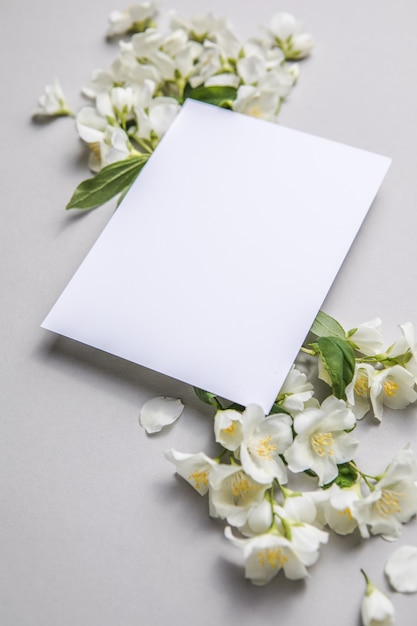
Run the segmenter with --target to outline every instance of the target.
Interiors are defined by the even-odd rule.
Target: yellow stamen
[[[273,452],[277,450],[277,446],[275,444],[271,443],[272,439],[271,435],[267,435],[264,439],[260,440],[258,445],[256,449],[257,454],[265,460],[273,460]]]
[[[256,105],[255,105],[248,112],[250,116],[256,117],[258,118],[262,118],[262,111],[260,107]]]
[[[96,160],[100,162],[101,160],[100,142],[94,142],[89,144],[90,149]]]
[[[188,480],[193,482],[193,486],[194,486],[196,490],[200,490],[202,487],[206,487],[208,483],[208,475],[207,471],[195,470],[188,478]]]
[[[369,394],[368,377],[367,373],[363,370],[359,370],[354,386],[354,392],[359,396],[363,397],[367,397]]]
[[[236,430],[237,426],[237,422],[236,421],[232,421],[229,427],[223,429],[223,432],[229,434],[234,434]]]
[[[388,378],[386,378],[383,383],[383,389],[386,395],[390,397],[396,397],[399,386],[396,382]]]
[[[405,495],[391,490],[383,490],[380,498],[376,503],[376,507],[381,515],[384,517],[387,517],[395,513],[401,513],[401,508],[399,502],[400,497]]]
[[[333,447],[334,441],[332,433],[328,432],[329,433],[315,433],[310,439],[312,447],[315,453],[322,458],[326,456],[326,455],[333,456],[334,452]]]
[[[231,477],[231,489],[234,500],[236,505],[240,505],[245,504],[249,501],[253,494],[257,489],[257,485],[255,485],[243,471],[239,471]]]
[[[346,507],[346,508],[342,510],[338,510],[338,515],[344,515],[348,517],[352,522],[353,518],[351,511],[349,507]]]
[[[262,550],[257,553],[257,559],[260,565],[263,567],[267,564],[272,568],[276,568],[277,566],[280,568],[288,561],[288,557],[285,555],[280,547],[271,548]]]

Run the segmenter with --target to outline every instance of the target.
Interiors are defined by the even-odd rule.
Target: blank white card
[[[243,405],[258,403],[268,412],[335,277],[390,165],[391,159],[206,104],[188,100],[109,223],[43,323],[43,327],[199,387]]]

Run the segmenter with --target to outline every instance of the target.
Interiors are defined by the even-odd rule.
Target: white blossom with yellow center
[[[382,419],[384,406],[395,409],[400,409],[404,408],[417,400],[417,393],[415,389],[415,378],[412,373],[400,365],[395,365],[377,372],[373,378],[370,391],[370,397],[374,414],[378,421]]]
[[[410,448],[406,448],[397,454],[380,479],[375,485],[373,490],[364,499],[353,503],[353,512],[358,521],[362,537],[369,537],[370,533],[374,535],[381,534],[386,540],[395,540],[400,536],[402,529],[402,524],[410,520],[417,512],[417,461]]]
[[[320,485],[327,484],[338,476],[338,464],[350,461],[356,453],[359,443],[353,436],[345,431],[351,429],[356,423],[355,416],[343,400],[338,400],[333,396],[329,396],[318,409],[314,407],[306,409],[294,417],[294,427],[296,435],[293,443],[284,455],[288,463],[289,469],[294,472],[300,472],[309,469],[314,471],[318,475]]]
[[[292,421],[288,415],[280,414],[265,417],[262,409],[256,405],[249,405],[246,410],[242,426],[243,438],[240,449],[240,457],[243,468],[253,479],[260,483],[267,484],[276,479],[282,484],[287,483],[287,473],[285,465],[280,455],[286,451],[291,444],[293,439],[291,427]]]
[[[165,457],[175,465],[177,473],[183,478],[201,495],[205,495],[209,489],[209,478],[212,468],[218,464],[202,452],[195,454],[182,453],[172,449],[165,452]]]
[[[309,524],[294,524],[291,528],[291,539],[275,531],[248,538],[235,538],[229,526],[225,530],[225,536],[236,546],[242,550],[245,563],[245,577],[251,580],[256,585],[266,585],[282,568],[286,577],[292,580],[299,580],[308,576],[307,568],[315,563],[319,556],[319,547],[321,543],[326,543],[328,539],[328,534]]]
[[[228,450],[235,451],[239,448],[243,438],[242,425],[242,414],[234,409],[218,410],[217,412],[214,421],[215,440]]]
[[[291,417],[284,414],[271,415],[266,418],[262,408],[252,403],[241,413],[232,409],[217,412],[214,425],[216,440],[227,449],[236,452],[240,458],[244,471],[256,481],[262,484],[270,484],[276,477],[282,485],[287,482],[287,474],[284,462],[280,456],[289,446],[292,442]]]
[[[275,121],[279,110],[280,102],[280,95],[275,91],[267,89],[263,90],[257,87],[250,85],[241,85],[238,90],[237,97],[233,104],[233,110],[251,116],[270,121]]]
[[[368,412],[371,408],[370,394],[370,390],[374,376],[376,371],[372,365],[368,364],[356,364],[353,378],[351,382],[346,388],[346,394],[349,405],[355,415],[356,419],[362,419]]]
[[[341,489],[338,485],[334,484],[328,489],[321,491],[322,497],[318,500],[317,505],[319,512],[319,519],[336,533],[342,535],[346,535],[352,533],[358,526],[358,522],[355,516],[353,504],[361,499],[360,487],[358,483],[349,488]]]
[[[243,526],[247,521],[252,510],[263,501],[265,492],[271,485],[260,484],[255,481],[243,470],[241,466],[236,464],[228,465],[219,464],[212,467],[209,478],[210,493],[210,516],[227,519],[228,523],[234,526],[239,527]]]

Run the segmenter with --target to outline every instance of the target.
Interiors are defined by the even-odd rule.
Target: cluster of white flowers
[[[240,41],[229,22],[225,19],[210,15],[196,16],[189,19],[171,11],[169,17],[169,30],[165,34],[157,25],[158,11],[153,1],[130,6],[126,10],[111,12],[107,37],[118,39],[118,54],[108,70],[96,69],[82,92],[92,103],[81,108],[76,117],[76,128],[80,137],[91,149],[89,164],[91,171],[97,172],[107,165],[139,153],[151,153],[172,122],[185,98],[190,97],[227,107],[246,114],[272,121],[276,120],[282,101],[288,96],[298,77],[299,70],[296,62],[309,54],[313,46],[311,35],[302,32],[300,23],[289,13],[276,13],[262,37],[244,42]],[[36,115],[50,116],[71,114],[59,85],[56,81],[41,99]]]
[[[294,365],[283,385],[269,416],[258,405],[224,407],[215,395],[197,390],[199,397],[217,408],[214,417],[214,437],[220,448],[218,456],[211,458],[203,452],[186,453],[171,449],[165,453],[180,475],[202,496],[208,495],[209,515],[226,521],[225,537],[242,551],[246,575],[255,585],[265,585],[282,570],[288,579],[299,579],[308,576],[308,568],[317,561],[321,545],[327,542],[330,530],[343,536],[356,532],[364,539],[376,534],[389,541],[399,539],[403,525],[417,513],[417,460],[410,446],[398,451],[375,477],[360,469],[354,459],[360,443],[356,437],[358,420],[371,411],[380,422],[383,407],[403,408],[416,400],[416,345],[413,325],[409,323],[401,325],[401,339],[384,351],[379,318],[346,332],[334,319],[321,312],[312,330],[318,337],[302,350],[315,357],[322,376],[332,387],[339,367],[331,362],[332,339],[344,348],[348,362],[351,353],[350,375],[345,381],[344,398],[331,394],[319,403],[311,380]],[[405,573],[403,556],[387,565],[387,575],[399,591],[417,588],[417,549],[409,548],[406,552],[407,564]],[[393,614],[392,603],[367,580],[367,589],[362,609],[364,624],[373,623],[369,616],[381,610],[390,621]],[[300,491],[300,480],[295,485],[290,484],[303,472],[316,480],[312,489],[308,478],[309,491]],[[149,414],[146,404],[141,413]],[[414,575],[410,583],[409,569]]]
[[[417,399],[417,393],[415,388],[417,377],[417,342],[413,326],[410,322],[400,325],[402,337],[384,353],[383,349],[384,343],[382,337],[380,319],[376,319],[348,332],[348,336],[353,346],[365,356],[357,361],[353,379],[346,389],[346,395],[358,420],[371,410],[378,420],[382,420],[384,406],[394,409],[400,409],[404,408]]]
[[[175,465],[176,471],[202,495],[209,494],[209,510],[211,516],[224,519],[246,538],[235,537],[228,526],[225,534],[234,544],[243,547],[247,576],[256,584],[266,584],[281,568],[290,579],[306,577],[308,567],[317,560],[320,543],[327,543],[328,534],[322,529],[326,526],[342,536],[358,530],[363,538],[378,534],[389,540],[398,539],[402,525],[417,513],[417,461],[411,449],[400,450],[382,474],[373,478],[360,471],[352,460],[359,442],[348,432],[354,423],[354,416],[344,401],[331,396],[318,407],[308,407],[295,415],[275,414],[266,417],[258,405],[250,405],[241,413],[233,409],[219,410],[215,416],[215,438],[224,450],[216,459],[202,453],[186,454],[170,449],[165,455]],[[330,487],[302,493],[288,488],[288,470],[294,473],[312,469],[318,477],[318,487],[332,483]],[[343,486],[343,469],[351,470],[351,479]],[[296,426],[302,421],[303,427]]]

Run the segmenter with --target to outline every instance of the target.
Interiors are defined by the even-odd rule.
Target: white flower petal
[[[289,38],[296,33],[300,29],[295,18],[293,15],[286,12],[280,12],[275,14],[271,20],[270,27],[273,34],[280,39],[284,41]]]
[[[251,436],[261,424],[265,418],[265,414],[263,410],[259,405],[255,404],[249,404],[245,409],[242,415],[243,431],[244,437],[246,438]]]
[[[256,534],[261,534],[267,532],[271,526],[272,522],[272,512],[270,502],[265,498],[259,505],[254,507],[250,512],[248,518],[248,526],[251,531]]]
[[[310,400],[314,392],[313,385],[307,381],[307,376],[293,366],[288,375],[280,391],[278,398],[281,399],[283,405],[288,411],[296,413],[302,411],[306,402]]]
[[[76,127],[79,135],[82,140],[89,144],[99,142],[103,139],[104,133],[108,125],[107,121],[98,113],[94,106],[86,106],[81,108],[76,118]]]
[[[314,46],[314,42],[311,34],[307,33],[300,33],[299,35],[295,35],[292,39],[292,45],[294,50],[291,56],[292,59],[300,59],[304,58],[309,55]]]
[[[140,413],[139,420],[141,425],[149,434],[161,431],[165,427],[170,425],[178,419],[183,412],[184,406],[181,400],[168,397],[155,397],[148,401],[144,404]]]
[[[239,86],[239,78],[235,74],[231,73],[223,73],[221,74],[217,74],[208,78],[205,82],[205,86],[228,86],[236,88]]]
[[[406,593],[412,593],[417,591],[417,546],[404,545],[395,550],[387,562],[385,568],[385,572],[392,586],[396,591]]]
[[[350,340],[354,343],[358,350],[364,354],[371,355],[375,355],[382,352],[384,344],[382,338],[381,329],[382,325],[382,321],[380,318],[376,318],[368,322],[363,323],[356,328],[349,331],[348,335]]]
[[[265,61],[262,57],[253,55],[248,57],[243,58],[238,61],[237,66],[238,72],[240,76],[245,84],[252,84],[256,83],[259,79],[265,72]]]
[[[180,106],[174,98],[166,97],[156,97],[151,103],[149,107],[149,118],[151,126],[160,139],[164,135],[173,121],[179,111]]]

